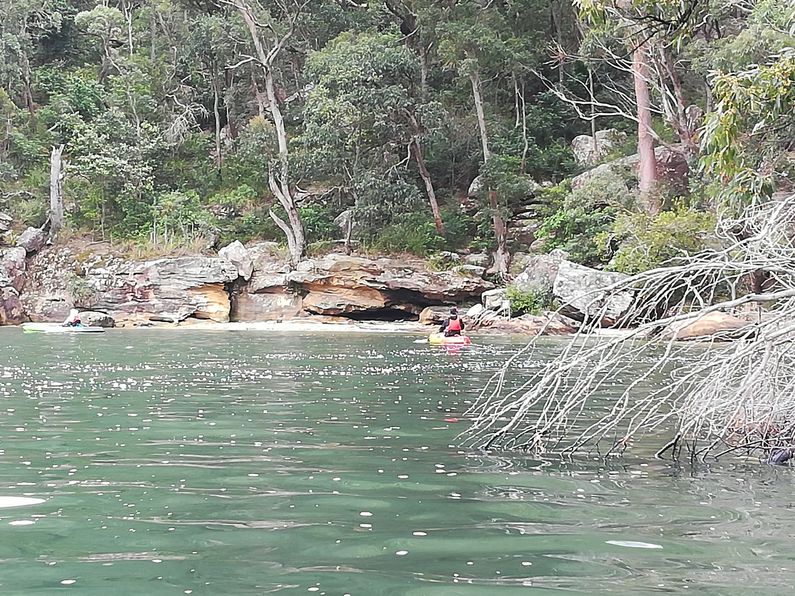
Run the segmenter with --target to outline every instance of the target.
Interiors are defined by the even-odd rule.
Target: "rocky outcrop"
[[[553,286],[553,294],[562,306],[561,312],[576,319],[600,317],[600,325],[608,327],[621,323],[621,318],[630,309],[635,295],[630,291],[608,291],[607,288],[622,281],[628,277],[624,274],[608,272],[593,269],[567,261],[560,261]]]
[[[659,146],[655,148],[655,156],[657,160],[659,179],[678,192],[686,192],[688,187],[689,166],[687,156],[687,152],[684,146],[676,145],[670,147],[666,146]],[[572,179],[572,188],[577,189],[587,184],[590,180],[603,176],[624,176],[624,172],[629,169],[636,172],[640,161],[639,155],[635,154],[606,163],[600,165],[577,176]]]
[[[196,256],[121,264],[112,271],[89,271],[85,281],[96,293],[93,307],[110,313],[117,319],[128,319],[145,318],[178,322],[190,316],[221,322],[228,322],[231,306],[225,286],[238,278],[237,268],[227,259]]]
[[[751,324],[749,321],[723,312],[712,312],[695,319],[676,322],[663,329],[658,336],[661,339],[668,340],[672,339],[686,341],[727,341],[745,333]]]
[[[115,320],[109,315],[105,313],[93,311],[83,311],[78,314],[83,325],[98,327],[110,328],[115,327]]]
[[[290,270],[282,250],[275,243],[260,243],[246,247],[236,242],[221,251],[226,257],[193,256],[134,261],[112,254],[107,245],[84,244],[77,246],[48,248],[28,259],[27,284],[20,298],[23,312],[34,321],[61,321],[71,308],[103,313],[122,326],[156,321],[177,322],[192,318],[226,321],[280,320],[315,314],[365,319],[391,319],[414,318],[426,307],[476,301],[481,293],[495,286],[483,279],[484,267],[461,260],[451,269],[439,271],[420,259],[375,259],[334,254],[302,262],[296,270]],[[25,249],[6,249],[7,260],[25,268]],[[0,275],[0,286],[13,287],[12,275]],[[8,292],[9,309],[19,310]],[[16,271],[10,264],[3,270]]]
[[[226,259],[236,266],[239,274],[245,281],[250,280],[254,269],[254,264],[252,256],[243,244],[239,241],[235,241],[220,249],[218,253],[220,257]]]
[[[439,304],[456,303],[476,299],[494,285],[469,271],[431,271],[420,261],[410,262],[393,259],[373,259],[335,254],[331,254],[319,259],[311,259],[301,263],[297,270],[286,274],[286,284],[303,297],[303,309],[314,314],[361,317],[367,316],[386,317],[398,317],[402,313],[419,314],[424,307]]]
[[[585,135],[579,135],[572,140],[571,146],[574,157],[578,165],[591,167],[597,164],[600,159],[619,146],[627,139],[627,134],[614,129],[607,129],[605,130],[596,131],[595,136]]]
[[[27,320],[20,298],[20,293],[24,286],[26,266],[26,251],[20,247],[0,249],[0,325],[18,324]]]
[[[28,284],[23,295],[23,305],[31,320],[44,321],[62,320],[72,306],[105,313],[123,325],[143,320],[180,321],[190,316],[222,322],[229,320],[230,302],[225,286],[239,277],[236,267],[226,259],[197,256],[160,259],[136,262],[89,250],[77,251],[66,247],[43,252],[32,259]]]
[[[28,227],[19,237],[17,240],[16,245],[24,249],[28,255],[38,252],[45,246],[47,238],[44,230],[40,228]]]

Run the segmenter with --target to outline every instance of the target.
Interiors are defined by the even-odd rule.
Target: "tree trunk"
[[[496,242],[495,267],[500,276],[508,277],[509,254],[507,248],[507,225],[502,215],[496,190],[488,189],[487,194],[492,215],[493,227]],[[488,141],[488,137],[483,104],[481,82],[478,72],[476,70],[469,74],[478,122],[484,159],[484,163],[488,162],[491,157]]]
[[[218,78],[213,71],[212,89],[213,91],[213,109],[215,129],[215,140],[216,152],[215,161],[216,169],[220,175],[222,167],[223,159],[221,137],[220,110],[219,87]]]
[[[247,26],[264,74],[268,108],[273,121],[278,143],[278,173],[273,171],[276,164],[271,164],[269,175],[269,186],[287,215],[288,223],[271,211],[270,216],[285,234],[293,266],[297,265],[304,256],[306,249],[305,232],[289,181],[289,160],[288,139],[283,117],[277,96],[273,70],[273,61],[278,54],[279,44],[268,53],[265,48],[260,37],[257,24],[248,5],[241,3],[236,5]]]
[[[420,88],[421,98],[425,101],[428,96],[428,86],[429,64],[429,47],[420,41],[419,48],[420,64],[421,68],[420,72],[421,76],[420,81]]]
[[[20,57],[21,59],[22,73],[23,95],[25,105],[32,120],[35,118],[35,111],[34,102],[32,94],[32,88],[30,64],[26,53],[22,52]]]
[[[523,147],[521,159],[521,167],[520,171],[523,176],[526,174],[527,156],[529,149],[529,140],[527,132],[527,116],[525,94],[526,91],[524,79],[522,82],[520,98],[521,104],[521,112],[522,122],[521,120],[522,129]]]
[[[648,82],[649,72],[645,44],[634,50],[632,67],[637,109],[638,123],[639,187],[643,209],[650,215],[655,215],[661,211],[660,199],[655,194],[655,189],[658,178],[658,173],[656,159],[654,151],[654,140],[652,132],[652,120],[650,92]]]
[[[266,69],[265,76],[266,89],[269,105],[269,109],[276,129],[279,151],[279,169],[278,182],[275,176],[271,176],[271,190],[278,188],[279,192],[275,194],[287,214],[291,233],[287,235],[290,248],[291,262],[295,266],[301,261],[305,254],[306,246],[304,229],[296,203],[289,184],[289,163],[288,140],[283,118],[276,95],[273,75],[271,69]],[[275,214],[271,213],[272,219]]]
[[[50,223],[49,240],[52,241],[63,226],[64,222],[64,210],[62,190],[62,154],[64,149],[64,145],[61,145],[52,147],[50,169],[50,210],[49,217]]]
[[[669,47],[663,47],[660,51],[663,66],[671,82],[673,88],[676,105],[676,113],[671,115],[672,125],[676,130],[681,142],[685,144],[690,155],[696,155],[698,152],[698,146],[695,140],[694,136],[695,131],[687,115],[687,105],[684,93],[681,79],[676,71],[675,65]]]
[[[157,9],[155,1],[152,0],[150,4],[151,11],[150,20],[150,61],[154,63],[157,56],[157,29],[155,15]]]
[[[411,144],[420,175],[424,183],[433,215],[436,229],[439,234],[443,236],[445,232],[443,223],[435,192],[431,177],[426,165],[419,139],[415,136],[412,140]]]
[[[488,141],[488,137],[486,125],[482,94],[482,87],[478,71],[473,71],[469,76],[473,93],[473,98],[478,122],[483,154],[484,162],[488,162],[491,156]]]

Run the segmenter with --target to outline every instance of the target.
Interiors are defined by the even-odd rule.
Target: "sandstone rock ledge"
[[[277,321],[313,315],[320,315],[358,320],[391,320],[414,319],[427,306],[479,301],[481,293],[495,286],[481,277],[482,270],[464,267],[435,272],[421,259],[370,258],[333,254],[302,262],[296,270],[290,270],[278,245],[265,242],[246,247],[238,242],[221,251],[222,256],[199,255],[134,261],[115,254],[104,245],[46,247],[26,259],[23,249],[5,249],[0,256],[0,324],[15,324],[26,320],[41,321],[62,321],[71,307],[107,315],[119,326],[148,325],[152,322],[176,323],[191,318],[217,322],[240,321]]]

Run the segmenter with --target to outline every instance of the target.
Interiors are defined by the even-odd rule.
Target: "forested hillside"
[[[274,239],[286,244],[294,262],[347,236],[358,251],[430,254],[446,248],[493,252],[495,274],[509,272],[509,253],[566,249],[578,262],[630,272],[647,269],[681,252],[708,247],[716,213],[788,190],[793,166],[795,71],[795,7],[782,0],[717,1],[503,0],[123,0],[3,0],[0,13],[0,206],[14,220],[12,233],[48,222],[64,238],[77,235],[138,244],[159,251],[219,246],[231,240]],[[518,215],[526,233],[516,233]]]

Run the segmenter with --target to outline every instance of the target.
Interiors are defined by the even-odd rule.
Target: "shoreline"
[[[416,335],[426,337],[438,329],[438,325],[432,325],[411,321],[359,321],[347,319],[317,320],[293,319],[280,321],[218,322],[207,320],[189,319],[176,324],[165,322],[153,322],[149,325],[123,325],[105,328],[112,331],[139,331],[143,330],[160,331],[262,332],[288,332],[301,333],[305,332],[336,333],[382,333]],[[511,337],[527,340],[537,335],[525,328],[500,328],[483,327],[465,333],[473,337]],[[605,329],[597,331],[596,336],[610,338],[627,334],[631,330]],[[553,333],[548,335],[552,337],[571,337],[577,333]],[[9,325],[2,327],[22,330],[24,325]],[[48,322],[54,325],[58,322]]]

